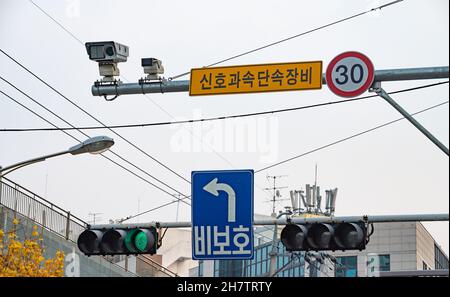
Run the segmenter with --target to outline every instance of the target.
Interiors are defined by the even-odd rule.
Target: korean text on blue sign
[[[192,250],[193,259],[251,259],[253,255],[253,198],[254,174],[253,170],[230,170],[226,171],[198,171],[192,172]]]

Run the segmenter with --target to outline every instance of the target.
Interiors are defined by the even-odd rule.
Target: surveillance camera
[[[115,76],[119,76],[120,72],[117,66],[117,63],[122,62],[126,62],[129,55],[129,50],[128,46],[112,41],[108,41],[104,42],[87,42],[85,46],[90,59],[99,63],[99,71],[101,76],[103,76],[102,82],[110,83],[111,82],[117,82],[114,78]]]
[[[110,62],[115,63],[122,62],[126,62],[129,55],[129,47],[125,45],[112,41],[105,42],[87,42],[85,45],[90,59],[99,63],[104,62]]]
[[[144,69],[144,73],[148,75],[146,79],[151,80],[155,80],[159,79],[159,74],[163,74],[164,72],[164,68],[162,64],[162,61],[155,58],[142,58],[141,63],[141,64]]]

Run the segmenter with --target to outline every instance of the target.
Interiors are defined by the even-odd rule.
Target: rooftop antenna
[[[272,191],[272,216],[274,217],[278,216],[276,214],[275,207],[276,209],[276,203],[279,199],[281,196],[280,191],[278,190],[288,188],[287,186],[277,187],[276,184],[277,179],[284,177],[287,177],[287,175],[269,176],[268,174],[266,177],[269,181],[269,179],[273,179],[273,187],[271,188],[266,188],[263,190]]]
[[[294,214],[300,210],[300,202],[299,198],[300,198],[299,191],[295,190],[291,191],[290,190],[290,194],[292,209]]]
[[[317,185],[317,177],[318,167],[316,162],[315,167],[315,176],[313,190],[312,188],[313,192],[312,195],[313,195],[312,199],[313,201],[312,205],[314,212],[318,213],[320,206],[320,201],[318,200],[322,199],[320,197],[319,188]]]
[[[318,185],[316,188],[316,213],[320,213],[322,212],[321,208],[321,204],[322,196],[320,194],[320,188]]]
[[[334,214],[335,210],[336,200],[337,196],[338,188],[336,188],[331,191],[332,195],[331,207],[330,212],[331,210],[331,214]]]
[[[336,200],[338,188],[334,188],[336,189],[326,191],[326,200],[325,205],[326,213],[330,215],[333,215],[335,211]]]
[[[97,217],[102,214],[104,213],[92,213],[90,211],[88,215],[93,217],[93,219],[89,222],[92,222],[93,225],[97,224],[96,223],[96,219],[100,219],[101,220],[101,218]]]
[[[306,204],[305,204],[307,212],[309,212],[312,206],[313,206],[312,202],[311,191],[312,190],[310,184],[306,184],[306,190],[305,188],[306,194],[305,198],[306,200]]]
[[[299,200],[299,211],[303,211],[303,208],[302,210],[301,204],[303,203],[304,208],[305,206],[305,210],[306,212],[308,207],[307,203],[306,198],[304,194],[304,191],[303,190],[299,190],[301,191],[297,191],[299,192],[299,197],[300,195],[301,200]]]
[[[314,185],[316,188],[317,184],[317,167],[318,169],[317,164],[316,162],[315,167],[315,183]]]

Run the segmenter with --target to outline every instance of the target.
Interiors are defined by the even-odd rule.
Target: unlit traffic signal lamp
[[[158,247],[158,234],[156,228],[152,227],[148,228],[142,228],[120,229],[116,228],[94,229],[88,229],[82,232],[78,237],[77,244],[80,250],[87,256],[96,255],[120,255],[143,254],[155,254]]]

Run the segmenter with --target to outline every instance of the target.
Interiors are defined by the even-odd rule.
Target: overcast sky
[[[116,40],[131,47],[128,61],[119,65],[123,80],[136,81],[144,75],[139,60],[144,57],[155,57],[162,60],[167,78],[349,16],[389,2],[372,0],[270,1],[262,0],[240,1],[140,1],[34,0],[36,4],[58,21],[77,38],[72,37],[28,0],[0,0],[0,47],[77,104],[108,125],[132,124],[228,115],[295,107],[339,100],[325,85],[319,90],[253,94],[189,97],[188,93],[175,93],[122,96],[111,102],[91,95],[91,84],[99,78],[98,66],[88,58],[85,48],[76,38],[82,41]],[[269,194],[261,189],[270,186],[265,175],[285,175],[277,185],[290,187],[280,191],[284,198],[289,198],[289,190],[304,188],[305,184],[314,182],[314,167],[318,165],[318,184],[324,189],[339,187],[336,215],[439,213],[449,213],[449,158],[407,121],[403,121],[255,174],[255,212],[270,215]],[[240,121],[221,121],[214,124],[136,128],[116,130],[123,136],[188,180],[192,170],[247,168],[256,170],[400,117],[397,111],[379,97],[360,101],[250,118]],[[231,65],[322,60],[325,68],[333,57],[347,50],[359,51],[370,57],[376,69],[440,66],[449,65],[449,2],[445,0],[407,0],[392,6],[225,63]],[[8,177],[85,220],[93,220],[89,213],[101,213],[99,222],[126,217],[171,201],[171,197],[97,155],[66,155],[20,169]],[[67,149],[77,142],[61,132],[0,132],[0,165],[5,166],[31,158]],[[0,53],[0,75],[75,126],[99,125]],[[91,136],[106,135],[115,139],[114,151],[182,193],[190,195],[190,185],[107,130],[86,131]],[[46,127],[51,126],[0,94],[0,129]],[[448,100],[449,88],[445,85],[394,95],[394,99],[411,113]],[[415,117],[448,147],[449,143],[449,108],[447,104]],[[0,89],[59,126],[68,126],[1,81]],[[427,228],[448,254],[449,242],[449,222],[425,223]],[[177,210],[176,203],[133,220],[138,221],[175,221]],[[387,92],[446,80],[388,82],[383,85]],[[180,203],[179,220],[190,220],[190,207]],[[108,156],[146,178],[153,180],[107,152]],[[278,211],[290,201],[282,201],[276,205]],[[86,139],[79,132],[70,132],[79,139]]]

